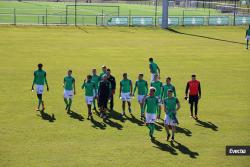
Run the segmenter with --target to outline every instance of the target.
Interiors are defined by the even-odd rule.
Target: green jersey
[[[175,112],[176,110],[176,106],[179,102],[179,101],[176,97],[172,97],[170,98],[168,97],[164,99],[164,105],[167,109],[167,112]]]
[[[246,35],[249,36],[250,36],[250,30],[249,28],[246,32]]]
[[[101,80],[101,77],[97,75],[92,75],[92,77],[91,81],[95,83],[95,88],[98,89],[100,80]]]
[[[158,66],[156,63],[152,62],[150,64],[151,73],[153,74],[157,74]]]
[[[106,74],[106,72],[102,72],[101,74],[100,72],[100,78],[102,78],[102,76]]]
[[[155,81],[157,82],[152,82],[151,85],[153,87],[157,90],[156,91],[154,95],[157,97],[160,97],[161,96],[162,88],[162,82],[160,81]]]
[[[120,85],[122,89],[121,88],[122,93],[129,93],[132,85],[130,84],[132,83],[131,80],[127,79],[123,79],[120,83]]]
[[[144,110],[146,107],[146,112],[151,114],[155,114],[157,113],[158,103],[158,98],[157,98],[154,96],[149,96],[147,97],[146,97],[144,106]]]
[[[45,82],[47,85],[46,72],[43,70],[36,70],[34,73],[34,77],[33,84],[40,85],[44,85]]]
[[[83,82],[82,89],[86,88],[85,89],[85,96],[94,96],[94,91],[96,91],[95,83],[91,81],[88,81],[84,83]]]
[[[134,90],[134,94],[135,93],[137,86],[138,88],[138,95],[146,95],[148,92],[148,86],[147,81],[143,80],[137,80],[135,84]]]
[[[67,76],[65,77],[64,78],[64,86],[65,90],[73,90],[73,84],[75,83],[75,79],[71,76]]]
[[[171,84],[165,84],[163,87],[162,94],[162,98],[166,98],[167,97],[167,93],[170,88],[173,92],[174,94],[174,97],[176,97],[176,92],[175,87]]]

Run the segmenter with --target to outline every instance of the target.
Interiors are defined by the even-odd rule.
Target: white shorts
[[[155,77],[155,74],[151,73],[151,82],[153,82]]]
[[[143,103],[145,99],[145,95],[138,95],[137,98],[139,103]]]
[[[146,123],[155,123],[155,122],[157,115],[156,114],[146,113]]]
[[[124,101],[130,101],[131,99],[130,93],[121,93],[121,100]]]
[[[158,96],[156,96],[158,100],[158,105],[161,106],[163,105],[161,98]]]
[[[43,94],[44,89],[44,85],[36,85],[36,90],[37,94]]]
[[[67,98],[72,99],[73,97],[73,90],[64,90],[64,98]]]
[[[91,105],[93,102],[94,96],[85,96],[85,100],[88,105]]]
[[[171,119],[170,119],[169,115],[166,114],[165,116],[164,123],[166,125],[176,126],[177,125],[176,121],[175,121]]]
[[[250,40],[250,36],[246,36],[246,40]]]

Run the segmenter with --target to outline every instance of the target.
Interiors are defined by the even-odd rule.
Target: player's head
[[[41,70],[43,66],[43,64],[39,63],[38,65],[38,69],[40,69]]]
[[[173,90],[171,89],[169,89],[167,95],[168,93],[168,97],[172,97],[173,93]]]
[[[70,68],[68,71],[68,76],[71,76],[72,74],[72,70]]]
[[[149,92],[150,96],[154,96],[156,89],[154,87],[150,87],[150,94]]]
[[[166,83],[169,84],[171,83],[171,77],[167,77],[166,79]]]
[[[138,75],[138,79],[141,80],[142,80],[144,75],[141,73]]]
[[[102,71],[105,72],[106,72],[107,68],[104,64],[102,67]]]
[[[154,77],[154,81],[158,81],[159,77],[158,74],[155,74]]]
[[[110,76],[111,72],[111,71],[108,67],[107,71],[107,75]]]
[[[196,80],[196,75],[194,74],[190,77],[192,77],[192,80]]]
[[[149,58],[149,62],[153,62],[153,58]]]
[[[108,78],[108,77],[105,73],[102,77],[102,80],[106,81]]]
[[[123,79],[127,79],[127,73],[123,73]]]
[[[92,69],[92,74],[95,75],[97,74],[97,70],[95,69],[96,68]]]
[[[89,81],[93,78],[92,77],[91,75],[87,75],[87,81]]]

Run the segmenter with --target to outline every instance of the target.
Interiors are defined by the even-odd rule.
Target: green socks
[[[38,108],[39,110],[41,103],[42,105],[42,100],[40,99],[38,99]]]
[[[155,124],[152,123],[146,126],[149,128],[150,131],[149,134],[151,136],[153,136],[155,127]]]
[[[72,103],[72,99],[69,99],[68,108],[68,110],[70,110]]]
[[[68,101],[65,97],[64,101],[67,107],[68,104]]]

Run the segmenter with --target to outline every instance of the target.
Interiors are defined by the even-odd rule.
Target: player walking
[[[97,73],[96,69],[92,69],[92,77],[91,81],[94,82],[95,86],[95,88],[94,93],[97,92],[98,92],[99,83],[101,79],[101,77],[97,75]],[[93,110],[96,110],[96,104],[97,98],[97,94],[94,94],[94,95],[93,104]]]
[[[160,69],[158,65],[153,61],[153,58],[149,58],[149,67],[151,75],[151,82],[154,81],[155,74],[159,74],[158,75],[160,79]]]
[[[192,76],[192,80],[188,81],[187,86],[186,84],[185,96],[186,94],[185,99],[189,99],[191,115],[190,117],[193,118],[198,119],[197,115],[198,113],[198,102],[201,97],[201,85],[199,81],[197,80],[196,79],[196,75],[193,74]],[[195,117],[193,117],[193,105],[195,109]],[[189,98],[188,96],[189,93]]]
[[[157,109],[157,121],[159,121],[161,114],[161,108],[162,102],[161,98],[162,86],[162,82],[160,81],[159,80],[158,74],[155,74],[154,79],[155,80],[151,83],[151,87],[154,87],[156,89],[155,96],[156,97],[158,98],[158,105],[159,105]]]
[[[146,112],[146,125],[149,129],[149,135],[153,141],[154,137],[153,137],[155,126],[155,122],[157,115],[158,102],[158,98],[156,98],[154,94],[155,94],[155,90],[156,91],[154,87],[150,87],[150,91],[149,96],[146,97],[144,105],[144,109]]]
[[[34,77],[31,90],[34,91],[34,85],[36,85],[36,91],[38,99],[38,105],[36,111],[40,111],[40,107],[42,103],[42,111],[46,110],[45,109],[44,100],[43,102],[42,96],[44,89],[44,83],[46,83],[47,89],[48,92],[49,90],[49,88],[46,76],[46,71],[45,71],[41,68],[44,66],[40,63],[39,65],[38,63],[38,70],[34,71]]]
[[[138,79],[135,84],[134,90],[133,93],[133,97],[135,92],[136,92],[137,87],[138,89],[138,96],[137,96],[139,104],[140,104],[141,114],[141,120],[143,120],[145,116],[144,115],[144,101],[147,95],[148,91],[148,85],[147,80],[146,82],[143,78],[143,74],[139,74]]]
[[[88,111],[88,119],[92,118],[92,115],[91,106],[96,95],[97,95],[96,89],[95,85],[96,86],[94,82],[92,82],[92,77],[93,76],[89,75],[87,77],[87,83],[85,78],[84,82],[82,86],[82,89],[85,89],[85,100],[87,105]]]
[[[69,113],[71,108],[73,95],[77,94],[76,93],[75,88],[75,80],[72,76],[72,70],[68,70],[68,73],[66,77],[65,76],[63,81],[64,93],[64,101],[66,105],[65,110],[67,110],[67,113]]]
[[[120,92],[119,90],[120,95],[119,95],[122,101],[122,116],[126,115],[125,114],[125,105],[127,101],[128,104],[128,111],[131,113],[132,112],[131,107],[131,98],[133,86],[132,85],[132,81],[128,79],[127,74],[128,73],[124,73],[123,76],[123,80],[120,81]]]
[[[166,84],[163,85],[163,89],[162,92],[161,99],[165,99],[167,96],[168,90],[171,89],[172,90],[175,97],[176,97],[176,91],[175,86],[171,84],[171,79],[172,78],[168,77],[166,79]]]
[[[171,126],[172,132],[172,136],[171,138],[173,142],[174,140],[174,136],[176,129],[176,125],[178,124],[178,120],[176,114],[176,112],[180,109],[180,105],[179,100],[175,97],[173,95],[173,90],[171,89],[169,89],[167,98],[164,99],[164,107],[165,113],[166,113],[164,122],[166,131],[167,132],[167,136],[166,140],[168,141],[170,137],[169,126]]]

